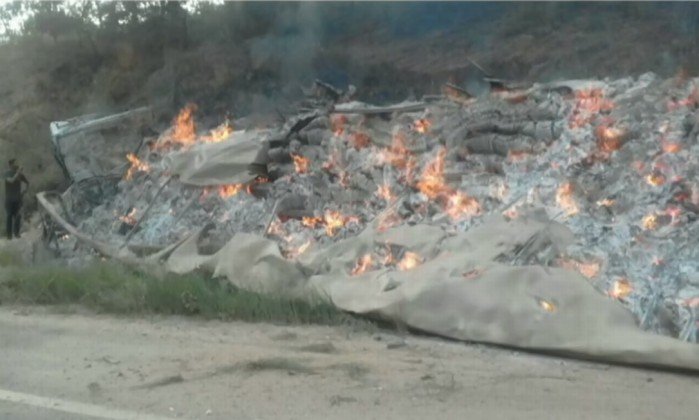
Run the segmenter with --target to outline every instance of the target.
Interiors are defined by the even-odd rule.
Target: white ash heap
[[[230,120],[210,130],[199,130],[194,119],[195,106],[185,107],[166,131],[121,155],[125,170],[118,184],[102,188],[98,205],[89,204],[78,182],[63,195],[63,214],[86,236],[139,255],[191,243],[197,266],[206,266],[208,257],[260,245],[282,259],[345,310],[402,318],[412,327],[457,338],[534,348],[545,348],[622,362],[668,365],[654,349],[652,358],[634,360],[622,343],[613,351],[596,353],[579,343],[555,344],[506,335],[443,327],[437,321],[336,297],[355,295],[361,282],[384,293],[398,287],[406,300],[421,284],[438,279],[398,280],[398,276],[421,269],[465,283],[492,282],[487,271],[509,270],[507,282],[519,282],[511,273],[537,273],[595,291],[601,305],[615,312],[624,305],[646,336],[691,347],[692,356],[673,365],[698,369],[699,349],[682,341],[696,343],[699,338],[699,226],[695,221],[699,212],[699,79],[677,78],[664,81],[649,73],[636,79],[564,82],[523,86],[491,79],[491,93],[477,98],[454,85],[446,85],[443,94],[381,108],[350,100],[352,96],[321,82],[299,106],[300,113],[280,127],[238,129]],[[577,310],[565,307],[565,296],[555,300],[533,294],[534,310],[546,314]],[[71,245],[78,238],[65,234],[59,242],[66,257],[94,252],[89,248]],[[582,311],[566,326],[571,337],[590,327]],[[473,264],[456,272],[450,262],[473,260]],[[279,246],[276,251],[267,249],[270,238]],[[468,252],[490,260],[479,263]],[[227,272],[216,265],[214,276]]]

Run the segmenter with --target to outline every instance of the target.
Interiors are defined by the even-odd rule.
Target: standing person
[[[22,200],[24,193],[28,190],[29,183],[23,172],[23,168],[19,166],[14,158],[9,160],[9,169],[5,175],[5,198],[6,220],[6,230],[8,239],[16,238],[20,238],[21,217],[20,212],[22,205]],[[23,191],[21,185],[23,183],[27,186]]]

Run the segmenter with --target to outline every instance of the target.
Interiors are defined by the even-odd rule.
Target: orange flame
[[[661,140],[661,147],[664,153],[672,154],[679,153],[682,149],[682,148],[681,144],[677,143],[670,142],[665,140]]]
[[[569,182],[566,182],[559,187],[556,193],[555,199],[558,206],[562,208],[566,213],[569,216],[577,214],[579,212],[579,208],[573,196],[574,188],[573,184]]]
[[[653,213],[652,214],[646,215],[642,220],[642,225],[645,230],[654,230],[658,228],[659,226],[659,219],[657,214]]]
[[[476,199],[460,191],[458,191],[448,196],[445,212],[450,216],[452,220],[458,220],[464,217],[478,215],[481,211],[480,205]]]
[[[297,247],[288,249],[286,253],[286,257],[289,258],[295,258],[299,256],[308,250],[312,243],[313,242],[309,239],[301,245]]]
[[[302,221],[302,225],[311,228],[315,228],[324,222],[322,218],[320,217],[303,217],[301,223]]]
[[[552,302],[542,299],[538,299],[538,303],[541,308],[546,312],[551,313],[555,312],[557,310],[557,306]]]
[[[393,137],[391,146],[381,152],[379,156],[382,163],[387,163],[398,169],[403,170],[406,180],[410,180],[412,171],[416,166],[416,161],[406,146],[406,140],[405,136],[402,132],[398,132]]]
[[[600,263],[595,261],[587,262],[582,262],[571,259],[563,259],[559,261],[560,267],[568,269],[577,271],[585,277],[589,279],[595,277],[599,274],[601,268]]]
[[[326,234],[331,237],[335,235],[339,229],[352,222],[356,223],[360,222],[358,218],[354,216],[347,216],[343,215],[338,211],[333,211],[329,210],[325,212],[323,222],[324,220],[325,226]]]
[[[130,153],[126,155],[126,158],[131,164],[125,175],[125,180],[131,180],[136,172],[147,172],[150,170],[150,166],[145,162],[141,161],[134,153]]]
[[[236,195],[245,188],[245,184],[231,184],[218,187],[218,192],[220,197],[225,199]]]
[[[354,276],[362,274],[370,269],[373,264],[373,260],[371,254],[366,254],[357,260],[355,267],[351,270],[351,275]]]
[[[294,162],[295,169],[297,173],[302,174],[308,173],[310,165],[310,162],[308,158],[299,155],[293,154],[292,153],[292,157]]]
[[[444,184],[444,160],[446,156],[446,149],[440,148],[436,157],[425,166],[420,180],[417,184],[417,188],[426,196],[431,199],[435,199],[450,192],[450,188]]]
[[[646,176],[645,179],[648,184],[654,186],[661,186],[665,184],[666,180],[665,176],[661,173],[657,171],[654,171]]]
[[[202,141],[210,143],[216,143],[227,139],[234,130],[228,118],[224,123],[217,127],[211,130],[209,135],[202,137]]]
[[[416,120],[413,124],[413,129],[417,132],[421,134],[425,134],[430,128],[432,124],[429,120],[423,118]]]
[[[427,198],[440,200],[443,204],[446,212],[453,220],[459,219],[465,216],[472,216],[480,213],[480,206],[477,200],[460,191],[457,191],[445,184],[444,175],[444,160],[446,156],[446,149],[440,148],[435,158],[427,164],[423,170],[420,181],[419,180],[416,186]]]
[[[591,122],[598,113],[605,111],[611,111],[614,107],[614,103],[610,100],[605,98],[602,89],[587,89],[574,92],[576,102],[570,120],[569,124],[571,128],[580,128]]]
[[[615,200],[608,198],[604,198],[606,199],[599,200],[596,202],[597,206],[604,207],[611,207],[615,205]]]
[[[620,149],[623,145],[624,140],[626,136],[626,131],[620,128],[611,126],[611,122],[607,122],[598,126],[595,130],[595,132],[597,139],[597,144],[600,150],[604,152],[609,153]]]
[[[195,104],[189,103],[182,109],[173,122],[173,128],[172,139],[184,145],[193,143],[196,139],[196,126],[194,118],[194,112],[196,112],[197,108]]]
[[[413,252],[406,251],[402,259],[398,262],[397,267],[400,271],[406,271],[414,268],[423,262],[422,258],[417,254]]]
[[[388,184],[384,184],[379,186],[375,194],[387,202],[391,202],[395,197],[392,192],[389,185]]]
[[[627,297],[632,293],[633,289],[632,285],[628,279],[622,278],[615,281],[612,286],[608,293],[612,297],[618,299],[622,299]]]

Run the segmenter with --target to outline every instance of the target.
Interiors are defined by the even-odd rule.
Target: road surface
[[[699,377],[553,358],[478,345],[467,345],[433,338],[397,335],[387,332],[313,326],[295,327],[197,320],[178,317],[121,318],[92,314],[76,308],[0,307],[0,419],[325,419],[415,419],[444,418],[520,419],[699,419]]]

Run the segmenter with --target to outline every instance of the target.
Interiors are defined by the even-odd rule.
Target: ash
[[[512,219],[535,209],[571,229],[575,243],[563,251],[532,240],[501,259],[512,264],[566,267],[583,275],[598,291],[622,302],[634,314],[642,328],[696,343],[699,300],[699,227],[696,221],[699,210],[699,144],[699,79],[661,80],[651,73],[635,78],[522,85],[495,82],[490,94],[478,98],[447,84],[443,94],[381,108],[354,101],[354,88],[344,92],[321,82],[298,103],[299,114],[276,127],[239,129],[235,120],[201,133],[190,124],[191,115],[178,116],[171,127],[143,146],[112,193],[105,194],[98,205],[78,206],[80,189],[74,187],[62,196],[80,231],[98,240],[135,250],[159,250],[207,226],[208,232],[200,246],[202,253],[215,252],[237,232],[254,233],[276,239],[283,254],[292,260],[313,247],[321,247],[360,232],[370,226],[379,230],[400,224],[433,224],[449,232],[466,231],[493,214]],[[62,245],[62,251],[72,257],[93,253],[85,247]],[[247,144],[254,149],[250,159],[235,148],[248,151]],[[217,157],[233,166],[208,164]],[[238,159],[244,164],[244,171],[232,164]]]

